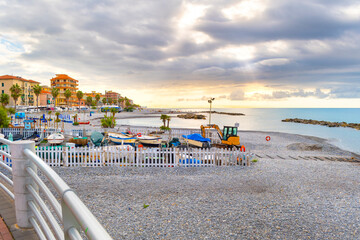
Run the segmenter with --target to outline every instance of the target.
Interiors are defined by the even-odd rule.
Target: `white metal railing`
[[[107,232],[76,194],[52,168],[36,155],[35,150],[35,143],[32,141],[19,141],[13,142],[0,138],[0,142],[10,145],[11,154],[0,149],[0,156],[12,159],[12,168],[0,160],[0,166],[12,174],[13,181],[0,172],[0,179],[6,182],[0,185],[7,194],[15,200],[15,206],[17,225],[21,228],[26,228],[33,227],[40,239],[59,239],[63,240],[74,239],[82,239],[80,232],[86,235],[89,239],[112,239]],[[58,195],[61,199],[61,203],[58,202],[53,194],[37,174],[38,170],[40,170],[53,187]],[[9,190],[5,185],[13,187],[14,191]],[[45,196],[44,200],[41,196]],[[49,203],[50,207],[45,203]]]

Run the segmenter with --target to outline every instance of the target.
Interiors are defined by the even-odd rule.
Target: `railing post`
[[[25,149],[29,149],[35,153],[35,142],[26,140],[24,141],[19,141],[13,142],[10,146],[12,158],[13,170],[14,193],[15,199],[15,208],[17,224],[20,228],[32,228],[32,224],[29,222],[29,218],[33,215],[28,205],[28,201],[33,199],[31,195],[25,186],[31,184],[38,191],[38,187],[32,179],[27,172],[26,168],[28,167],[32,168],[35,173],[37,172],[37,166],[33,163],[25,156],[24,151]]]

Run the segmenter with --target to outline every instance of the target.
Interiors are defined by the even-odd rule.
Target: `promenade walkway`
[[[1,217],[4,221],[6,225],[2,224],[2,220],[0,218],[0,240],[9,240],[13,239],[18,240],[37,240],[39,239],[34,230],[32,229],[26,230],[20,229],[16,227],[16,219],[15,214],[14,201],[10,198],[0,189],[0,215]],[[11,233],[10,235],[7,228],[9,228]]]

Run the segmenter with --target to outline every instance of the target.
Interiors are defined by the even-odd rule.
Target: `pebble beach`
[[[71,186],[104,226],[114,239],[360,239],[360,185],[359,180],[360,164],[340,162],[301,160],[262,159],[248,167],[182,168],[111,168],[107,167],[97,168],[55,168],[62,178]]]

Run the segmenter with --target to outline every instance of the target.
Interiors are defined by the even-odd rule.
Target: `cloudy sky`
[[[131,98],[137,103],[151,107],[208,107],[207,99],[215,96],[214,107],[360,107],[360,2],[353,0],[252,0],[237,1],[227,0],[160,0],[156,1],[142,0],[135,1],[125,0],[88,0],[76,1],[54,0],[50,1],[30,0],[0,0],[0,75],[10,74],[39,81],[49,86],[49,79],[62,72],[80,81],[80,90],[85,92],[93,90],[100,91],[113,90]]]

